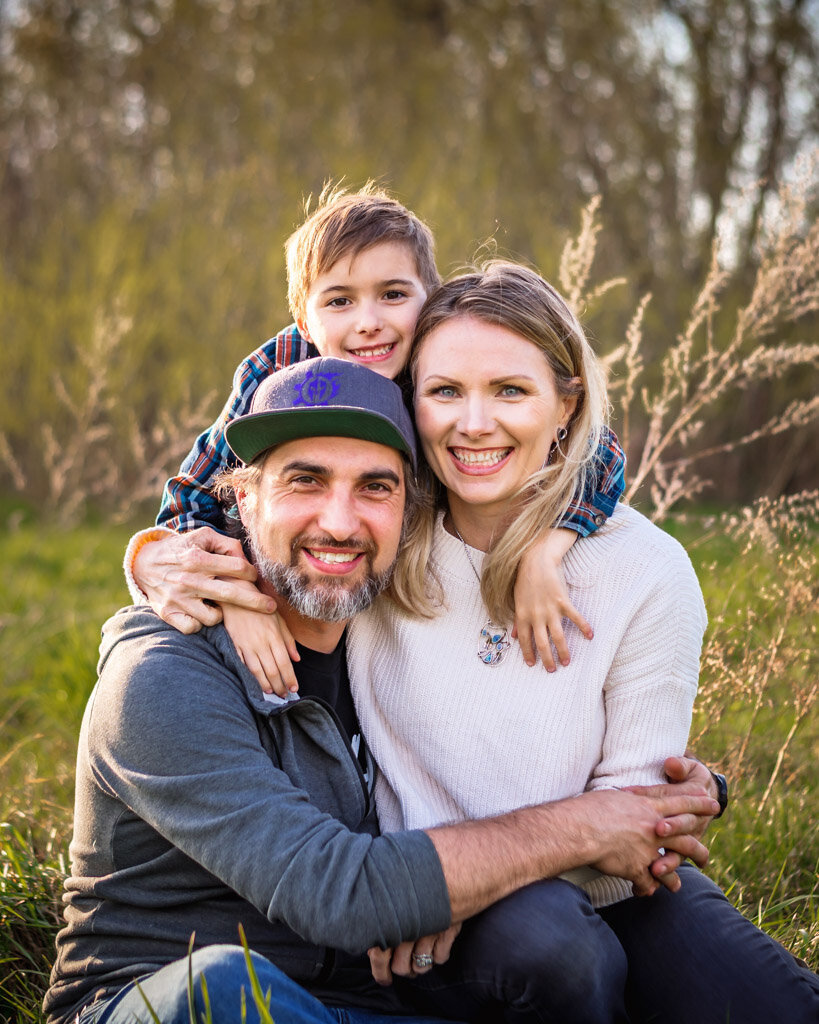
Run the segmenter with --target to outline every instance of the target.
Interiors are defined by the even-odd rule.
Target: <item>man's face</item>
[[[427,294],[418,274],[413,253],[407,243],[388,241],[375,244],[352,257],[343,258],[314,280],[308,295],[304,319],[297,322],[301,333],[313,343],[322,356],[331,356],[359,363],[389,378],[394,378],[406,365],[416,321]]]
[[[380,444],[351,438],[325,437],[294,440],[274,448],[266,458],[258,486],[237,497],[259,575],[302,616],[329,622],[344,621],[368,605],[386,585],[398,550],[405,501],[404,464],[398,451]]]

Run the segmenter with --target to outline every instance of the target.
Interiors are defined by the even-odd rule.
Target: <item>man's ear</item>
[[[236,502],[242,523],[246,524],[254,513],[256,504],[256,495],[254,490],[249,491],[241,487],[237,487],[234,491]]]

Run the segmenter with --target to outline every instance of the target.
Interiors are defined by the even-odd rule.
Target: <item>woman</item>
[[[575,316],[551,286],[525,267],[493,262],[482,271],[451,280],[429,298],[419,317],[411,360],[417,428],[433,479],[434,506],[412,531],[396,568],[391,601],[380,601],[351,625],[347,660],[359,719],[381,770],[376,792],[382,830],[394,830],[474,818],[595,788],[657,783],[666,754],[685,750],[706,613],[695,575],[683,548],[634,510],[622,505],[592,539],[574,546],[564,561],[571,600],[596,629],[591,645],[569,633],[571,664],[554,677],[527,665],[506,627],[511,620],[514,579],[522,554],[563,512],[589,472],[607,406],[600,369]],[[459,1011],[470,1019],[492,1019],[483,998],[488,977],[520,965],[519,984],[532,980],[521,1020],[621,1019],[622,1007],[593,1005],[593,982],[612,967],[611,937],[628,961],[625,1008],[631,1021],[812,1021],[819,1010],[818,980],[733,909],[719,890],[692,866],[681,867],[681,892],[660,891],[648,900],[632,898],[626,882],[588,870],[530,887],[466,923],[448,962],[412,984],[430,994],[428,1009]],[[430,953],[430,940],[419,940],[413,953]]]
[[[552,679],[528,667],[506,628],[512,617],[514,580],[522,553],[559,519],[588,473],[605,416],[605,391],[596,360],[578,322],[559,295],[536,274],[520,266],[494,262],[483,274],[469,274],[445,285],[427,303],[418,322],[411,362],[416,422],[427,462],[434,475],[435,505],[409,536],[394,574],[394,602],[382,601],[352,624],[348,647],[351,682],[362,726],[382,772],[377,795],[381,828],[396,830],[494,814],[502,809],[575,795],[587,788],[661,783],[664,756],[684,753],[697,683],[699,655],[706,617],[697,579],[683,548],[634,510],[621,505],[592,542],[575,545],[564,561],[572,601],[597,630],[592,644],[569,634],[571,663]],[[631,895],[626,883],[600,877],[586,882],[597,906]],[[665,627],[674,622],[673,645]]]

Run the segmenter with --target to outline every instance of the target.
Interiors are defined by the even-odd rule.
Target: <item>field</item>
[[[700,699],[693,732],[697,754],[729,775],[732,797],[730,811],[710,829],[711,860],[708,871],[741,910],[815,968],[819,967],[819,890],[816,839],[819,737],[814,709],[818,673],[816,637],[817,539],[810,526],[816,510],[811,506],[759,506],[744,515],[689,519],[665,525],[687,543],[703,586],[711,620],[705,652]],[[129,527],[87,526],[67,530],[36,525],[12,512],[0,542],[0,661],[3,666],[2,754],[0,761],[0,1019],[16,1024],[39,1020],[38,1003],[47,977],[71,830],[72,778],[76,737],[84,703],[94,681],[99,628],[109,613],[128,601],[119,566]]]

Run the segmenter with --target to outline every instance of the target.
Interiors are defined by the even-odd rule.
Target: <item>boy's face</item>
[[[395,378],[406,365],[416,321],[427,294],[419,277],[411,249],[401,241],[387,241],[376,244],[352,257],[343,258],[315,279],[308,294],[304,319],[297,321],[300,333],[313,343],[322,356],[332,356],[359,363],[389,378]]]

